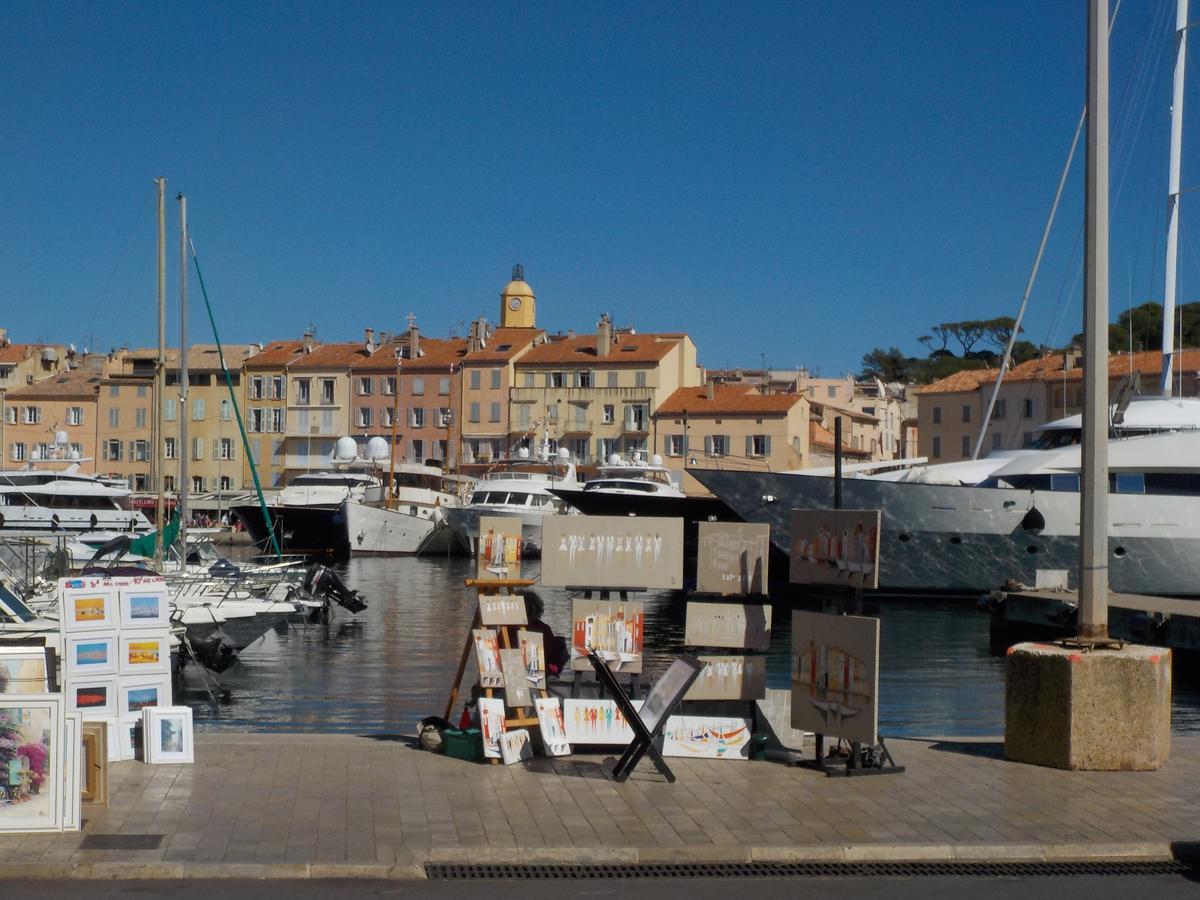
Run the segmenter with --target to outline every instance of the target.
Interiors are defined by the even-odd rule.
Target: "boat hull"
[[[282,553],[315,554],[340,557],[349,556],[350,548],[345,516],[340,505],[332,508],[311,506],[268,506]],[[231,511],[243,524],[255,544],[264,552],[272,552],[269,534],[260,509],[256,506],[234,506]]]
[[[447,509],[445,513],[448,523],[462,551],[473,555],[479,532],[479,520],[481,516],[490,516],[521,519],[522,555],[529,557],[540,556],[542,544],[542,524],[544,516],[558,514],[536,511],[520,512],[499,510],[473,506],[464,506]]]
[[[343,514],[346,525],[350,554],[355,555],[400,555],[417,553],[431,534],[442,517],[440,511],[431,516],[413,515],[406,511],[373,506],[353,501],[347,501],[343,505]]]

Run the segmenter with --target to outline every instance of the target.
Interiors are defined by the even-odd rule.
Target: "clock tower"
[[[524,279],[523,266],[518,264],[513,267],[512,279],[501,294],[500,327],[531,328],[536,327],[535,298],[531,289]]]

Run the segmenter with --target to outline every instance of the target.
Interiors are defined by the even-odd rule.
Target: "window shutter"
[[[753,457],[753,436],[748,435],[746,436],[745,453],[746,457]]]
[[[684,433],[681,437],[682,454],[686,456],[689,451],[689,437],[687,433]]]
[[[764,455],[768,457],[771,453],[771,438],[768,434],[768,436],[764,436],[763,441]]]
[[[220,443],[219,439],[214,438],[212,442],[212,456],[213,460],[218,460],[220,456]]]

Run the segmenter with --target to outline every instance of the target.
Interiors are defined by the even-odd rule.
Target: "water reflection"
[[[261,731],[307,731],[367,733],[411,733],[422,716],[442,713],[476,607],[476,593],[462,582],[473,574],[470,560],[458,558],[354,558],[341,570],[349,585],[366,597],[370,608],[354,617],[341,611],[331,624],[291,626],[271,633],[247,650],[223,679],[230,691],[214,708],[204,693],[190,693],[198,728]],[[989,655],[989,618],[964,601],[889,599],[866,603],[863,612],[881,619],[880,730],[885,735],[995,735],[1003,732],[1004,702],[1003,657]],[[654,678],[682,648],[686,600],[677,594],[645,594],[647,644],[643,671]],[[781,603],[774,608],[774,629],[768,657],[768,683],[786,689],[790,679],[791,607]],[[1192,669],[1183,660],[1176,664],[1175,731],[1200,731],[1200,684],[1179,674]],[[566,592],[541,588],[546,600],[545,621],[560,635],[569,635],[570,607]],[[537,562],[527,564],[525,575],[537,577]],[[468,673],[474,671],[474,655],[468,659]]]

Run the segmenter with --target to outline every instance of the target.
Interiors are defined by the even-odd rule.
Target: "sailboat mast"
[[[162,572],[164,559],[163,532],[165,525],[164,467],[161,461],[163,430],[163,413],[165,401],[166,286],[165,192],[166,179],[161,177],[156,179],[157,195],[157,277],[158,339],[153,396],[153,449],[151,456],[154,480],[157,490],[156,511],[155,562],[156,571]]]
[[[187,354],[188,342],[187,330],[188,322],[187,294],[188,270],[187,259],[188,239],[186,197],[181,192],[177,196],[180,214],[180,346],[179,351],[180,419],[180,465],[179,508],[180,521],[179,538],[181,558],[186,565],[187,553],[186,537],[188,517],[188,492],[190,488],[188,466],[188,460],[191,449],[189,445],[189,418],[191,414],[188,402],[189,375]]]
[[[1162,345],[1162,363],[1160,383],[1161,396],[1169,400],[1172,396],[1173,359],[1175,351],[1175,316],[1177,285],[1177,258],[1182,132],[1184,96],[1188,0],[1177,0],[1176,39],[1176,56],[1173,85],[1168,186],[1168,219],[1164,290]]]

